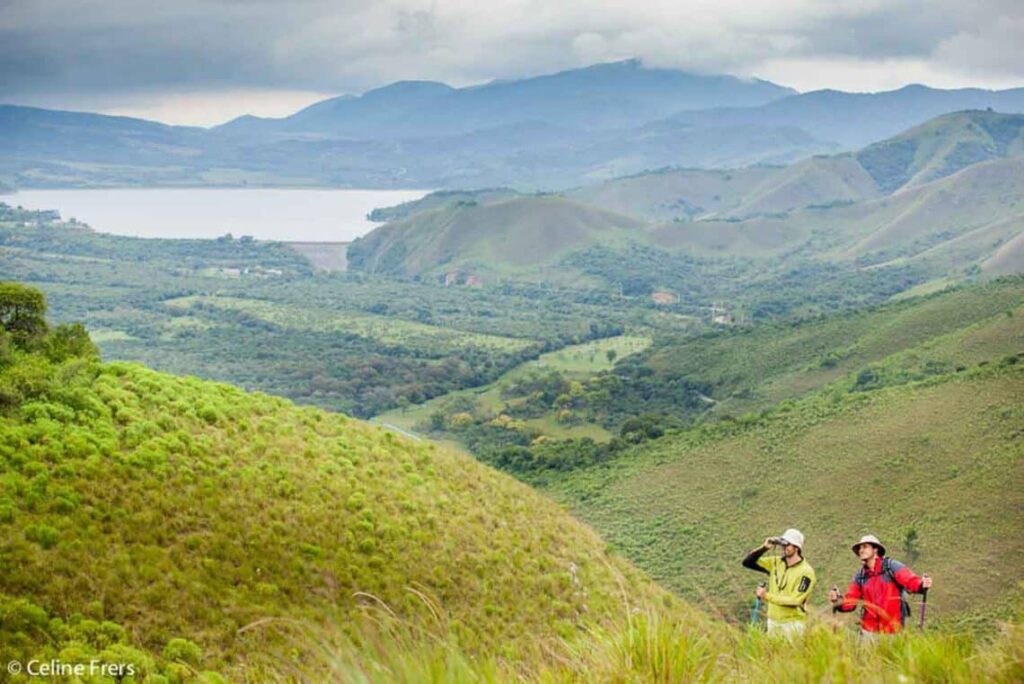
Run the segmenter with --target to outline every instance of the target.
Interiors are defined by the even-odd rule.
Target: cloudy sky
[[[827,87],[855,91],[886,90],[917,82],[938,87],[1024,87],[1024,0],[608,0],[601,2],[574,0],[295,0],[0,0],[0,102],[133,115],[170,122],[210,125],[247,113],[279,117],[332,94],[357,93],[400,79],[429,79],[460,85],[527,76],[637,56],[648,65],[764,78],[804,91]]]

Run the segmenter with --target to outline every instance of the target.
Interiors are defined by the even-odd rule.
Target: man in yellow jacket
[[[753,551],[743,560],[743,567],[768,574],[767,587],[758,587],[757,594],[767,605],[767,630],[769,634],[791,637],[801,634],[806,627],[806,602],[816,582],[815,571],[803,557],[804,536],[797,529],[788,529],[779,537],[768,537],[761,546]],[[782,548],[782,557],[763,556],[774,545]]]

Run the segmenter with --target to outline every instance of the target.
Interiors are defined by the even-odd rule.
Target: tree
[[[0,283],[0,324],[11,336],[16,346],[23,348],[31,347],[46,335],[48,328],[45,320],[46,304],[44,294],[39,290],[16,283]]]
[[[50,360],[58,363],[72,357],[83,358],[99,358],[99,352],[81,323],[59,325],[52,333],[47,336],[44,343],[45,353]]]

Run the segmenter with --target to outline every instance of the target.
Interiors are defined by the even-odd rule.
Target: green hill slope
[[[548,489],[657,580],[689,597],[717,605],[726,614],[741,617],[748,608],[743,600],[758,578],[740,567],[739,560],[764,537],[795,525],[807,535],[806,551],[823,587],[813,599],[816,606],[824,604],[825,587],[846,584],[858,565],[848,545],[868,531],[882,537],[894,556],[935,577],[936,587],[929,599],[932,617],[960,624],[991,624],[994,616],[1010,617],[1023,598],[1018,587],[1024,535],[1018,512],[1024,504],[1024,365],[1014,356],[967,373],[942,376],[920,383],[852,393],[843,388],[740,421],[686,431],[637,448],[604,467],[548,478]]]
[[[661,222],[702,217],[711,214],[727,214],[761,183],[780,174],[783,167],[763,166],[752,166],[745,168],[725,171],[705,169],[672,169],[616,179],[570,191],[566,194],[575,199],[610,211],[643,218],[648,221]]]
[[[897,302],[848,314],[826,317],[793,324],[774,324],[717,333],[685,340],[656,349],[644,362],[655,381],[668,382],[677,377],[703,384],[716,402],[712,411],[721,416],[765,409],[781,401],[799,397],[830,384],[852,372],[896,354],[903,354],[899,366],[907,379],[919,379],[1015,352],[1024,344],[1024,278],[1014,277],[986,284],[965,287],[914,300]]]
[[[1024,173],[1024,156],[977,163],[946,177],[913,187],[909,186],[893,194],[856,202],[842,201],[776,214],[752,216],[743,220],[733,218],[662,224],[651,233],[661,247],[702,256],[746,256],[754,258],[806,258],[822,261],[854,261],[861,266],[897,265],[912,262],[935,277],[962,276],[963,271],[984,262],[1020,232],[1016,218],[1024,213],[1024,188],[1019,181]]]
[[[944,177],[973,164],[1002,157],[1024,155],[1024,115],[999,113],[990,111],[963,111],[938,117],[887,140],[871,145],[856,153],[857,160],[872,177],[882,192],[888,194],[905,185],[917,185]]]
[[[103,364],[88,356],[58,355],[52,342],[20,343],[0,333],[0,472],[0,654],[8,658],[52,657],[80,633],[94,631],[93,648],[131,643],[138,658],[157,653],[172,661],[184,638],[193,664],[260,680],[283,665],[275,659],[288,643],[275,625],[343,626],[366,605],[382,603],[410,622],[430,621],[428,601],[450,616],[451,634],[469,651],[516,654],[550,639],[570,638],[589,625],[617,621],[622,613],[621,582],[637,601],[669,601],[666,595],[621,561],[607,555],[602,540],[555,505],[520,484],[461,455],[400,438],[355,420],[220,384],[158,373],[130,363]]]
[[[781,213],[810,206],[824,207],[847,204],[875,197],[880,194],[874,180],[854,158],[847,154],[827,157],[815,157],[798,162],[781,170],[752,189],[735,208],[728,212],[727,216],[741,217]]]
[[[353,268],[405,275],[446,272],[499,273],[511,278],[576,282],[618,288],[626,281],[649,280],[652,289],[691,290],[698,284],[710,300],[746,300],[753,291],[786,287],[787,274],[818,269],[836,263],[850,277],[918,284],[932,280],[958,280],[978,270],[995,275],[1015,272],[1022,259],[1017,239],[1024,210],[1024,116],[986,111],[966,111],[941,116],[893,138],[852,153],[806,159],[786,167],[755,166],[733,170],[669,169],[611,180],[570,191],[563,197],[506,197],[487,192],[447,202],[440,193],[417,205],[382,211],[381,215],[402,218],[379,228],[352,246]],[[677,263],[658,273],[636,263],[637,244],[657,261]],[[605,265],[599,265],[591,250],[612,251]],[[892,267],[887,273],[863,275],[862,267]],[[728,283],[717,277],[724,268],[733,272]],[[692,305],[707,305],[708,301],[687,301]]]
[[[642,221],[558,197],[535,197],[522,197],[482,204],[466,203],[416,214],[405,220],[383,226],[351,245],[348,254],[350,264],[364,270],[405,275],[414,275],[442,268],[448,270],[462,268],[484,272],[509,268],[529,268],[554,262],[566,251],[581,249],[594,244],[619,241],[644,227]]]
[[[596,206],[657,222],[669,221],[681,218],[739,218],[777,214],[813,206],[820,208],[853,203],[891,194],[902,187],[912,187],[940,179],[976,163],[1024,154],[1024,116],[984,111],[964,111],[941,116],[894,137],[869,146],[856,153],[812,157],[786,166],[754,166],[726,171],[695,169],[669,170],[607,181],[601,184],[571,191],[569,195]]]
[[[1024,213],[1024,187],[1020,182],[1024,169],[1024,157],[975,164],[940,180],[904,190],[883,201],[877,200],[862,209],[864,215],[845,228],[847,239],[863,236],[841,254],[845,257],[871,256],[873,261],[888,255],[910,256],[931,248],[937,244]],[[991,250],[998,246],[979,233],[976,238]]]

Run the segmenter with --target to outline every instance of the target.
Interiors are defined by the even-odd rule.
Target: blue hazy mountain
[[[518,80],[496,81],[483,85],[456,89],[441,83],[413,81],[398,82],[357,97],[346,96],[322,101],[284,119],[237,119],[218,128],[226,133],[306,133],[348,137],[412,137],[459,134],[527,121],[540,121],[583,130],[631,127],[681,111],[719,107],[756,107],[796,92],[762,80],[744,80],[731,76],[694,74],[678,70],[647,68],[639,60],[627,60]]]
[[[1009,113],[1024,113],[1024,88],[996,91],[971,88],[951,90],[935,89],[920,85],[910,85],[897,90],[874,93],[853,93],[831,90],[821,90],[788,97],[757,107],[741,107],[718,108],[694,112],[681,112],[660,123],[666,126],[691,126],[756,125],[800,128],[817,139],[836,143],[845,149],[854,149],[887,138],[940,115],[955,111],[988,109]]]
[[[1024,89],[993,91],[975,89],[939,90],[918,85],[870,95],[826,90],[802,94],[768,82],[647,67],[632,60],[459,89],[431,81],[401,81],[363,94],[326,99],[280,120],[245,116],[211,129],[173,126],[131,118],[0,105],[0,183],[14,187],[192,185],[316,185],[350,187],[400,187],[467,188],[509,186],[521,190],[564,189],[664,167],[733,168],[757,164],[788,164],[816,155],[859,149],[947,113],[969,109],[1024,114]]]

